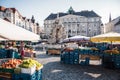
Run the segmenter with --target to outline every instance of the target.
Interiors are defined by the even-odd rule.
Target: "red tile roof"
[[[16,9],[14,8],[10,8],[13,12],[14,14],[16,11]]]
[[[5,11],[7,9],[5,7],[1,6],[0,7],[0,11]]]

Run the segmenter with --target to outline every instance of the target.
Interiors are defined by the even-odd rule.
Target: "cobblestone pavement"
[[[59,55],[46,55],[45,53],[39,52],[39,54],[37,54],[37,60],[44,65],[43,70],[42,77],[43,79],[41,80],[120,80],[120,70],[116,70],[106,69],[100,66],[87,66],[73,65],[60,63],[60,59]]]

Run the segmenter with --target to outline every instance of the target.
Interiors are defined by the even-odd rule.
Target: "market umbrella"
[[[79,35],[71,37],[70,37],[63,40],[63,43],[72,42],[88,42],[90,39],[90,37],[83,36]]]
[[[112,42],[110,43],[115,42],[120,42],[120,33],[112,32],[108,32],[110,33],[107,33],[95,36],[91,37],[90,41],[91,40],[93,42]]]

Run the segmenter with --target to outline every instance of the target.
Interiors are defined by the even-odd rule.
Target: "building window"
[[[8,13],[9,17],[11,17],[11,13]]]
[[[79,24],[77,24],[77,27],[79,27]]]
[[[77,33],[80,33],[80,31],[77,31]]]
[[[68,38],[71,37],[72,37],[69,33]]]
[[[7,14],[6,12],[6,16],[9,16],[8,12]]]
[[[22,25],[22,28],[24,28],[24,25]]]
[[[70,24],[68,24],[68,27],[70,27]]]
[[[71,33],[71,30],[69,30],[68,33]]]
[[[21,26],[21,23],[19,21],[19,26]]]
[[[72,31],[72,33],[76,33],[76,31]]]
[[[32,31],[32,28],[30,27],[29,26],[29,31],[33,32]]]

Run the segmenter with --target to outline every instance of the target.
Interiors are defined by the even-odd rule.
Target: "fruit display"
[[[96,48],[91,48],[91,50],[99,50]]]
[[[21,72],[21,68],[15,68],[14,71],[14,73],[19,74]]]
[[[30,58],[28,59],[23,60],[17,59],[8,59],[10,60],[3,59],[1,62],[0,68],[0,72],[12,73],[13,75],[13,73],[18,74],[24,73],[27,74],[31,75],[35,73],[37,71],[41,70],[43,67],[44,66],[37,61]]]
[[[41,64],[37,61],[32,59],[25,59],[27,60],[23,60],[23,63],[19,66],[22,68],[29,68],[35,65],[37,70],[39,68],[43,65]]]
[[[72,48],[66,48],[63,50],[69,52],[75,50]]]
[[[110,54],[120,54],[118,50],[113,50],[115,49],[111,50],[106,50],[103,52]]]
[[[6,62],[2,63],[1,67],[2,65],[2,68],[9,68],[7,69],[17,68],[15,67],[22,63],[22,60],[18,59],[11,59]]]

